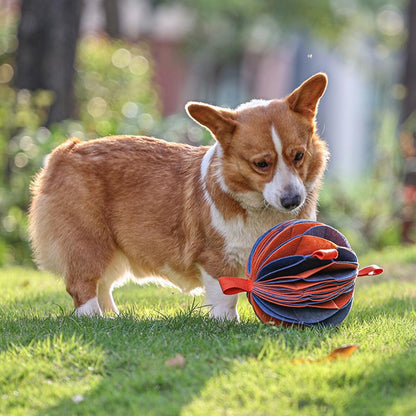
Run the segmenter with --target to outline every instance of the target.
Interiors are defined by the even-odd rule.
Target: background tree
[[[118,0],[103,0],[104,14],[105,12],[106,27],[105,29],[108,35],[113,38],[121,38],[120,25],[120,17],[119,4]]]
[[[74,117],[75,109],[73,91],[74,63],[82,9],[82,0],[23,0],[21,6],[21,18],[18,30],[18,49],[16,59],[17,73],[15,84],[17,88],[22,89],[36,90],[40,89],[51,90],[54,94],[54,101],[49,113],[47,124],[53,123]]]
[[[402,104],[401,113],[401,121],[402,121],[400,138],[402,153],[404,160],[403,193],[403,199],[401,233],[402,241],[410,244],[414,244],[413,231],[416,212],[416,123],[415,117],[416,105],[416,0],[409,0],[407,9],[408,31],[408,37],[405,52],[403,84],[404,84],[406,93]]]
[[[403,82],[406,89],[406,95],[403,101],[402,112],[402,120],[406,120],[416,109],[416,0],[409,0],[407,11],[408,27],[408,38],[405,51],[404,74]]]

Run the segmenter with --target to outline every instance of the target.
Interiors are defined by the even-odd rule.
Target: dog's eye
[[[262,160],[258,162],[254,162],[254,165],[258,168],[263,170],[267,168],[268,168],[269,164],[264,160]]]
[[[294,161],[297,162],[303,159],[304,155],[304,153],[303,152],[300,152],[296,153],[296,154],[294,158]]]

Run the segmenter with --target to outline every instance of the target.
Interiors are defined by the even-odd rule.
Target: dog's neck
[[[223,173],[222,158],[223,156],[221,147],[217,142],[206,152],[202,160],[201,167],[201,177],[200,179],[205,199],[211,207],[215,207],[221,214],[225,220],[238,216],[246,217],[248,213],[247,208],[243,206],[234,193],[229,188],[225,182]]]

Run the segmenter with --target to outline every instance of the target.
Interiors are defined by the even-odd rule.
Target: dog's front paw
[[[101,309],[98,302],[97,297],[95,297],[89,300],[84,304],[75,309],[75,316],[77,317],[81,317],[85,316],[88,317],[92,317],[103,316]]]
[[[223,320],[229,320],[229,321],[233,320],[240,321],[238,313],[236,307],[230,307],[227,305],[214,305],[211,309],[211,315],[214,319]]]

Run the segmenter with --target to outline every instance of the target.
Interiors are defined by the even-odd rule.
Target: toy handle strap
[[[231,295],[236,294],[242,292],[251,292],[253,286],[253,282],[249,279],[233,277],[221,277],[218,279],[223,293],[227,295]]]
[[[311,256],[320,260],[332,260],[337,258],[338,257],[338,253],[337,249],[321,249],[319,250],[315,250],[312,254]]]
[[[371,276],[380,275],[382,272],[383,274],[383,268],[380,267],[376,265],[370,265],[359,270],[357,277],[367,276]]]

